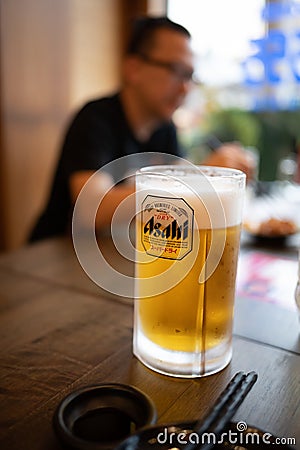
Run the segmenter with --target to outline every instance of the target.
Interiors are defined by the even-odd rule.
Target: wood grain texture
[[[222,371],[212,376],[190,380],[164,376],[147,369],[132,354],[132,332],[133,310],[132,305],[88,289],[78,279],[71,283],[74,273],[74,256],[69,241],[58,240],[47,242],[20,250],[0,259],[0,448],[4,450],[57,450],[62,449],[52,429],[52,417],[59,403],[64,396],[80,387],[108,382],[119,382],[136,386],[152,398],[157,408],[159,423],[193,420],[203,417],[234,374],[240,370],[258,372],[259,378],[249,395],[236,414],[234,419],[259,427],[277,436],[294,437],[300,444],[300,357],[295,348],[289,349],[284,340],[278,341],[278,309],[266,311],[269,322],[266,326],[266,315],[256,306],[250,315],[248,307],[237,309],[240,335],[234,337],[234,350],[232,362]],[[289,318],[282,314],[282,330],[288,330]],[[70,276],[68,280],[58,273],[58,267]],[[269,342],[264,343],[265,336],[259,331],[265,329]],[[252,325],[252,336],[248,335]]]

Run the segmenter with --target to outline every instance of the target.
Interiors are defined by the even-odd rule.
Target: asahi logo
[[[165,227],[159,222],[155,222],[155,214],[147,223],[144,227],[144,235],[148,234],[156,237],[160,237],[168,239],[177,240],[181,239],[183,240],[187,239],[188,235],[188,226],[189,222],[187,219],[184,223],[183,226],[179,226],[179,225],[175,219],[170,224]],[[160,217],[164,217],[164,214],[157,214],[157,219],[160,220]]]
[[[181,259],[185,256],[192,250],[194,211],[183,198],[178,198],[158,197],[150,195],[144,199],[142,206],[142,225],[141,229],[142,233],[142,242],[145,249],[146,253],[150,255],[167,259]]]

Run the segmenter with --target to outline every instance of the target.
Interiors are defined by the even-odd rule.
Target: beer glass
[[[188,165],[156,166],[142,168],[136,174],[136,239],[134,327],[133,351],[137,358],[148,367],[160,373],[180,377],[199,377],[218,372],[230,362],[232,354],[232,333],[236,275],[242,215],[243,196],[245,189],[245,174],[238,170],[214,167]]]

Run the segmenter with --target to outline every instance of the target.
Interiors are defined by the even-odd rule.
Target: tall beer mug
[[[239,248],[243,199],[245,188],[245,173],[232,169],[188,165],[144,167],[136,173],[136,250],[135,273],[135,308],[133,352],[140,361],[153,370],[165,374],[180,377],[198,377],[218,372],[230,362],[232,354],[232,332],[236,273]]]

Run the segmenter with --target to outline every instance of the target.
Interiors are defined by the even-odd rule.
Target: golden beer
[[[175,286],[171,289],[158,295],[143,299],[143,282],[140,283],[140,299],[137,304],[137,313],[139,317],[141,330],[145,336],[154,343],[164,348],[178,351],[191,352],[197,349],[204,352],[211,348],[231,340],[233,307],[234,303],[236,270],[238,255],[240,231],[240,226],[234,226],[226,229],[226,238],[224,251],[219,263],[211,277],[205,283],[199,284],[200,269],[205,261],[211,242],[212,230],[197,230],[201,243],[194,265],[186,276],[176,285],[182,270],[182,261],[171,260],[158,258],[148,263],[136,263],[136,278],[149,278],[159,273],[165,272],[171,265],[176,265],[172,274]],[[221,234],[223,238],[223,230],[213,230],[216,235]],[[139,235],[142,225],[139,221],[137,228],[137,232]]]
[[[166,374],[190,377],[204,375],[215,372],[227,365],[231,358],[231,345],[236,276],[241,225],[241,192],[233,185],[219,182],[212,188],[204,183],[197,185],[199,196],[187,191],[185,185],[178,187],[177,178],[174,190],[160,191],[151,178],[152,189],[137,193],[136,241],[134,353],[145,364],[153,369]]]

